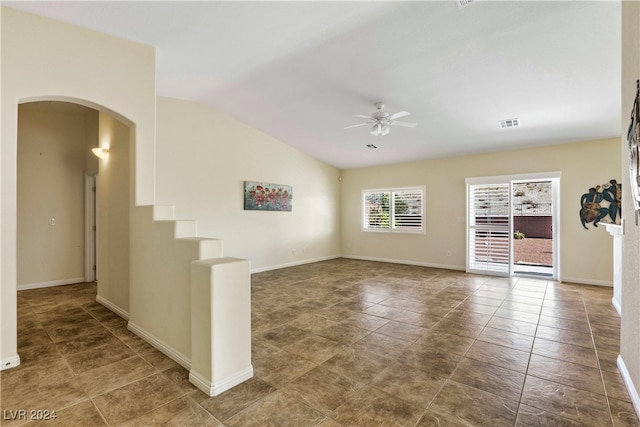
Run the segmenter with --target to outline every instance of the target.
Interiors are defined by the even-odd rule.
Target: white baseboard
[[[245,381],[253,377],[254,373],[252,365],[249,366],[249,367],[225,379],[214,384],[212,383],[203,376],[192,370],[189,372],[189,381],[202,391],[211,397],[216,396]]]
[[[191,368],[191,359],[155,336],[142,328],[129,321],[128,324],[128,329],[143,339],[168,357],[188,370]]]
[[[395,259],[349,255],[342,255],[342,258],[351,259],[371,261],[392,263],[397,264],[402,264],[419,266],[452,270],[464,271],[466,270],[466,266],[433,263],[408,260]],[[609,287],[613,287],[613,281],[596,280],[573,277],[563,277],[562,282],[583,284]]]
[[[613,287],[613,281],[598,280],[594,280],[585,278],[573,277],[561,277],[561,282],[566,283],[571,283],[591,285],[601,286],[608,287]]]
[[[17,285],[17,291],[25,290],[42,288],[65,285],[81,283],[85,282],[84,277],[79,277],[75,278],[63,279],[59,280],[42,282],[34,283]]]
[[[126,320],[129,320],[129,313],[118,306],[112,303],[108,300],[104,298],[97,294],[96,298],[96,302],[97,302],[107,308],[121,317]]]
[[[640,418],[640,396],[637,389],[635,387],[631,378],[628,370],[621,355],[618,355],[617,361],[617,365],[619,369],[625,385],[630,397],[632,401],[633,406],[638,417]]]
[[[341,258],[350,259],[370,261],[419,266],[452,270],[464,271],[466,267],[457,265],[440,264],[420,262],[411,260],[406,260],[382,258],[362,256],[344,255],[332,255],[334,256],[329,256],[303,260],[294,262],[275,265],[253,269],[251,271],[252,274],[274,270],[291,267],[307,264]]]
[[[318,262],[325,261],[333,259],[341,258],[340,255],[329,256],[309,259],[288,263],[275,265],[253,269],[251,270],[251,274],[263,272],[285,268]]]
[[[466,271],[466,266],[434,263],[400,259],[383,258],[366,256],[348,255],[344,255],[330,256],[283,264],[265,267],[252,270],[252,274],[272,270],[290,267],[333,259],[340,258],[380,262],[418,266],[443,269],[461,271]],[[596,280],[578,277],[562,277],[560,281],[567,283],[573,283],[609,287],[613,287],[613,282],[604,280]]]
[[[465,266],[442,264],[430,263],[408,260],[393,259],[361,256],[343,255],[342,258],[350,259],[370,261],[391,263],[398,264],[410,265],[426,267],[443,269],[452,270],[465,271]]]
[[[612,304],[613,306],[616,310],[619,316],[621,316],[621,307],[619,302],[614,298],[612,298]]]
[[[0,367],[0,371],[16,367],[20,364],[20,360],[19,355],[17,355],[17,354],[13,356],[8,358],[2,359]]]

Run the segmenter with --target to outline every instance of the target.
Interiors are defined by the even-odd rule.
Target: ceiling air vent
[[[510,119],[500,120],[499,123],[500,128],[507,128],[516,127],[520,125],[520,119],[516,118],[514,118]]]
[[[371,149],[377,149],[378,147],[376,145],[372,144],[368,144],[367,143],[366,148]]]
[[[456,0],[459,10],[460,9],[464,8],[478,1],[479,0]]]

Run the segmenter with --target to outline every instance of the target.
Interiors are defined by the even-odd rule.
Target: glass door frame
[[[553,272],[550,280],[561,281],[560,250],[561,246],[560,237],[561,233],[560,222],[560,181],[562,173],[558,171],[551,172],[531,173],[526,174],[506,175],[466,178],[466,240],[465,244],[466,248],[466,271],[472,273],[487,274],[491,274],[491,271],[484,272],[471,269],[469,265],[470,250],[469,246],[470,236],[470,221],[469,214],[470,194],[469,189],[471,185],[509,184],[510,188],[509,213],[509,223],[513,225],[513,215],[512,202],[513,196],[512,188],[514,183],[547,181],[551,181],[552,189],[552,256]],[[510,245],[509,277],[514,276],[514,257],[512,239]],[[519,278],[528,275],[518,273]]]

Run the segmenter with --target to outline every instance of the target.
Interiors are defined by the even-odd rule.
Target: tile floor
[[[213,399],[188,384],[188,372],[127,330],[125,321],[95,302],[96,284],[80,284],[18,292],[18,342],[21,366],[1,372],[1,425],[32,425],[31,415],[45,417],[55,410],[56,419],[40,422],[45,425],[80,426],[117,425],[252,426],[638,426],[638,421],[616,365],[619,343],[619,319],[611,305],[611,289],[522,278],[494,278],[428,268],[339,259],[252,275],[254,378]]]

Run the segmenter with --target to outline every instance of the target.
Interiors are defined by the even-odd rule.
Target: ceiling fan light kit
[[[379,122],[375,124],[370,128],[370,133],[374,136],[384,136],[388,134],[390,130],[390,126],[388,124],[384,124],[381,122]]]
[[[372,135],[378,137],[387,135],[390,132],[391,126],[416,127],[416,123],[396,121],[396,119],[410,115],[410,113],[406,111],[402,111],[392,114],[382,111],[384,107],[384,103],[380,102],[376,102],[375,105],[377,111],[370,115],[356,115],[355,117],[366,119],[368,120],[366,122],[345,127],[345,129],[369,125],[372,125],[369,130]]]

